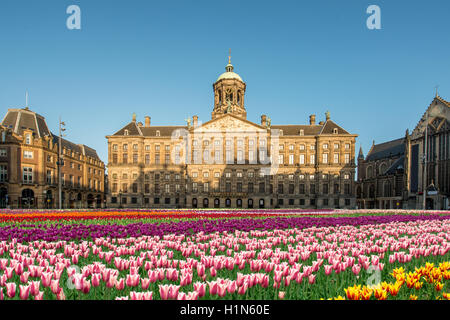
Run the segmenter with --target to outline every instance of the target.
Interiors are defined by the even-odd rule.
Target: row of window
[[[351,194],[351,187],[350,183],[345,183],[342,191],[339,184],[334,184],[332,192],[330,184],[320,184],[321,191],[317,189],[317,185],[313,183],[307,184],[301,183],[297,185],[297,190],[298,194],[307,194],[305,193],[315,194],[319,192],[323,195],[332,194],[340,194],[343,190],[343,194],[347,195]],[[243,192],[254,193],[254,192],[271,194],[274,192],[273,188],[273,184],[268,184],[268,189],[264,182],[257,184],[258,190],[253,183],[248,183],[245,191],[243,187],[243,184],[239,182],[235,184],[234,192],[241,193]],[[185,189],[183,191],[180,184],[166,184],[162,185],[162,189],[160,184],[154,184],[153,192],[158,195],[163,190],[166,193],[177,192],[181,192],[188,189],[188,184],[185,185]],[[209,182],[206,182],[201,185],[201,192],[233,192],[232,185],[229,181],[221,186],[215,183],[211,191]],[[285,190],[285,184],[279,183],[276,192],[278,194],[292,194],[296,193],[296,184],[289,184]],[[120,189],[118,183],[112,183],[111,191],[114,193],[128,193],[129,184],[123,182]],[[139,191],[138,183],[132,183],[130,191],[133,193],[138,193]],[[199,192],[199,183],[194,182],[190,191],[194,193]],[[150,184],[144,184],[144,193],[150,193]]]
[[[295,155],[291,153],[288,157],[288,162],[285,163],[285,154],[279,154],[278,159],[278,163],[282,165],[287,164],[292,165],[296,164],[303,165],[309,164],[312,165],[316,164],[316,158],[315,154],[309,155],[309,161],[306,162],[306,154],[300,154],[296,163],[295,159]],[[193,163],[198,164],[202,163],[202,159],[206,163],[210,162],[219,164],[222,163],[222,152],[217,149],[214,153],[214,159],[210,159],[210,151],[205,151],[202,158],[200,157],[201,153],[194,150],[193,153]],[[334,152],[332,162],[330,161],[328,153],[322,153],[322,164],[341,164],[340,154]],[[269,155],[269,162],[265,151],[260,150],[259,159],[261,163],[272,163],[272,157]],[[230,164],[235,162],[234,153],[228,150],[226,152],[226,163]],[[256,164],[257,163],[256,152],[252,151],[248,151],[248,162]],[[243,150],[237,150],[237,163],[243,163],[246,161]],[[129,164],[127,153],[122,153],[122,164]],[[344,164],[350,164],[351,161],[350,154],[346,153],[344,156]],[[165,164],[172,163],[170,153],[165,153]],[[151,163],[150,154],[145,154],[144,162],[147,166]],[[118,164],[118,154],[114,153],[112,156],[112,164]],[[181,164],[181,158],[179,154],[176,154],[173,163],[176,164]],[[138,164],[139,162],[138,154],[133,154],[132,164]],[[160,154],[158,152],[155,156],[155,164],[161,164]]]
[[[302,174],[298,174],[298,179],[303,180],[309,177],[309,180],[315,180],[316,176],[313,174],[308,175]],[[323,174],[319,177],[325,180],[330,178],[339,179],[340,175],[336,174],[332,176],[328,174]],[[247,171],[247,178],[253,178],[255,175],[255,171]],[[198,178],[199,172],[194,171],[190,173],[192,178]],[[244,172],[239,171],[234,175],[238,178],[243,178]],[[203,171],[203,178],[210,178],[210,172],[208,171]],[[172,174],[168,173],[163,174],[165,180],[170,180]],[[232,178],[233,175],[232,172],[225,172],[225,178]],[[341,176],[346,180],[350,179],[350,173],[345,173]],[[295,174],[287,174],[286,178],[290,180],[294,180]],[[134,180],[138,179],[138,175],[136,172],[129,176]],[[221,178],[221,173],[219,172],[214,172],[214,178]],[[117,181],[118,177],[118,173],[112,173],[112,179]],[[284,177],[283,173],[275,176],[278,180],[282,180]],[[155,180],[160,180],[160,174],[155,172],[154,176]],[[174,180],[180,180],[181,176],[180,174],[174,174]],[[128,179],[128,173],[122,173],[122,179]],[[264,171],[259,171],[259,176],[264,178],[265,174]],[[145,180],[150,180],[150,175],[148,173],[144,175]]]
[[[298,204],[301,206],[309,205],[316,206],[316,199],[308,199],[300,198],[297,203],[296,199],[286,199],[288,205],[292,206]],[[111,197],[111,204],[117,204],[119,203],[123,205],[127,204],[128,200],[128,197]],[[173,204],[179,204],[180,200],[179,198],[171,199],[173,198],[165,197],[164,200],[164,204],[168,205]],[[332,205],[328,199],[318,199],[319,205],[326,206]],[[209,208],[209,198],[204,198],[201,205],[205,208]],[[247,199],[247,206],[252,209],[254,205],[254,200],[250,198],[251,199]],[[333,198],[333,205],[337,207],[340,205],[340,198]],[[243,207],[243,199],[236,199],[236,207]],[[160,197],[154,197],[153,200],[153,204],[162,204]],[[217,198],[214,201],[214,207],[218,208],[221,204],[221,200]],[[138,204],[138,197],[130,197],[131,204]],[[265,199],[259,199],[258,204],[259,207],[265,207]],[[199,206],[197,198],[192,198],[192,206],[197,207]],[[232,203],[231,199],[225,199],[225,206],[230,208]],[[347,198],[344,200],[345,206],[350,206],[351,202],[351,199]],[[144,205],[150,205],[150,198],[146,197],[144,199]],[[278,199],[277,203],[280,207],[284,205],[284,199]],[[270,205],[273,206],[273,199],[270,199]]]
[[[209,140],[204,140],[202,143],[197,140],[193,140],[191,145],[195,148],[201,145],[205,146],[209,146]],[[222,140],[217,140],[217,138],[214,142],[214,146],[219,147],[222,145]],[[119,151],[119,144],[112,144],[112,151]],[[132,144],[132,151],[139,151],[139,144]],[[240,147],[244,146],[244,140],[237,140],[236,145]],[[304,151],[306,148],[306,144],[299,144],[299,151]],[[248,140],[248,146],[250,147],[255,146],[255,140]],[[122,151],[127,152],[129,149],[127,144],[122,144]],[[325,143],[321,145],[324,150],[329,150],[329,143]],[[161,151],[161,146],[158,144],[154,145],[155,152]],[[289,144],[288,148],[291,152],[295,150],[295,144]],[[340,148],[340,143],[334,143],[333,146],[336,151]],[[348,143],[344,143],[345,150],[350,150],[351,145]],[[265,140],[260,140],[259,146],[264,147],[266,144]],[[147,151],[151,151],[151,145],[145,145],[144,150]],[[164,145],[165,151],[171,151],[171,146],[169,145]],[[232,144],[232,140],[227,140],[225,145],[230,147]],[[279,150],[284,150],[284,145],[282,142],[279,146]],[[315,150],[315,144],[309,145],[310,150]],[[271,150],[273,150],[273,143],[271,146]]]

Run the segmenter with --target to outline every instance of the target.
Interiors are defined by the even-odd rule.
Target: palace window
[[[24,151],[23,154],[24,158],[27,159],[32,159],[33,157],[33,151]]]
[[[137,144],[133,144],[133,150],[138,150],[138,145]]]
[[[8,174],[7,165],[0,165],[0,182],[7,182],[8,180]]]
[[[323,149],[328,149],[328,144],[323,144]]]
[[[337,164],[339,163],[339,155],[340,154],[336,153],[334,155],[334,163]]]
[[[113,144],[112,149],[114,150],[112,151],[117,151],[118,149],[118,145],[117,144]]]
[[[300,154],[299,159],[299,163],[301,164],[305,164],[305,155],[304,154]]]
[[[349,164],[350,162],[350,154],[345,154],[345,164]]]
[[[310,164],[315,164],[315,155],[310,155]]]
[[[294,164],[294,154],[290,154],[289,157],[289,164],[292,165]]]
[[[327,164],[328,162],[328,155],[329,154],[325,153],[323,155],[323,162],[322,160],[323,164]]]
[[[31,167],[23,167],[23,182],[26,183],[33,183],[33,168]]]
[[[26,134],[25,139],[25,143],[27,144],[31,144],[31,134]]]

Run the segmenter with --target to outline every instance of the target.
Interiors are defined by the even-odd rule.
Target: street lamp
[[[120,189],[119,194],[119,208],[122,208],[122,189]]]
[[[62,149],[62,144],[61,146],[62,140],[62,136],[66,135],[62,133],[66,130],[65,128],[65,124],[62,120],[61,122],[61,116],[59,119],[59,133],[58,154],[58,158],[57,162],[58,172],[58,183],[59,203],[59,209],[62,209],[62,172],[61,168],[64,164],[64,162],[62,154],[61,155]]]

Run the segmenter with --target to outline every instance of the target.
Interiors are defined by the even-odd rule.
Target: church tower
[[[226,72],[222,73],[213,85],[214,95],[214,109],[212,113],[212,120],[224,114],[230,113],[243,118],[246,119],[246,112],[244,104],[244,100],[246,85],[238,74],[234,72],[234,68],[231,62],[231,56],[229,56],[228,64],[225,68]]]

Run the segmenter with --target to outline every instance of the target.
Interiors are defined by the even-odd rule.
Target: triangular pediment
[[[427,109],[421,118],[413,131],[411,135],[412,139],[416,139],[422,136],[425,130],[425,126],[428,118],[429,128],[432,130],[438,131],[446,127],[450,118],[450,105],[444,100],[439,97],[436,97]]]
[[[194,133],[202,133],[223,132],[227,131],[232,132],[266,132],[267,129],[259,125],[247,120],[231,114],[225,114],[225,115],[209,121],[194,129]]]

